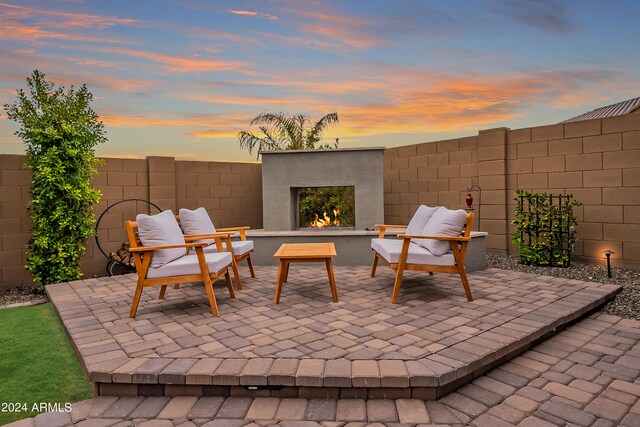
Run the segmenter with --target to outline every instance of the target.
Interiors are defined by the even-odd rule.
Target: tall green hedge
[[[89,105],[93,98],[85,84],[76,90],[72,85],[68,90],[44,79],[46,75],[36,70],[27,79],[28,92],[18,89],[16,103],[3,105],[8,117],[17,122],[21,128],[14,133],[23,139],[26,146],[27,168],[33,173],[30,189],[31,199],[27,207],[33,222],[32,234],[27,246],[27,268],[41,288],[47,284],[75,280],[81,277],[80,262],[86,248],[86,241],[93,233],[94,216],[91,207],[100,200],[101,193],[90,185],[91,176],[96,173],[100,161],[95,157],[94,146],[106,141],[104,125]]]

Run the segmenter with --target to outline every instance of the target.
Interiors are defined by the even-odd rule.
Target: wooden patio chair
[[[417,211],[408,226],[376,224],[380,230],[378,238],[372,239],[371,246],[374,253],[371,276],[375,276],[378,260],[382,258],[396,273],[391,301],[394,305],[398,299],[404,271],[408,270],[429,272],[432,276],[434,272],[459,274],[468,301],[474,301],[471,292],[465,270],[464,261],[470,236],[474,213],[467,213],[463,210],[451,211],[445,208],[430,208],[424,205]],[[406,229],[405,233],[396,235],[400,239],[385,239],[385,233],[388,228]],[[447,217],[450,223],[443,225],[442,221],[447,222]]]
[[[161,286],[159,298],[164,299],[167,285],[174,285],[177,289],[180,283],[203,281],[213,315],[220,316],[212,284],[224,275],[231,298],[235,296],[229,268],[233,262],[232,252],[225,252],[221,242],[228,237],[228,233],[211,234],[207,236],[215,241],[218,252],[205,254],[204,247],[210,243],[193,241],[184,238],[181,230],[171,211],[165,211],[157,215],[138,215],[136,221],[126,221],[126,228],[130,243],[130,251],[134,257],[138,278],[130,313],[131,318],[135,317],[143,289],[150,286]],[[189,253],[192,248],[194,253]]]
[[[234,259],[232,266],[238,289],[242,289],[242,286],[237,266],[239,262],[246,260],[250,271],[251,277],[256,278],[251,257],[254,247],[254,241],[247,240],[245,231],[251,228],[248,226],[216,228],[213,223],[205,208],[201,207],[194,210],[184,209],[180,209],[177,217],[183,230],[185,237],[190,236],[191,238],[206,239],[208,234],[225,233],[233,234],[238,233],[240,240],[230,240]],[[212,244],[204,248],[205,253],[218,252],[218,247]]]

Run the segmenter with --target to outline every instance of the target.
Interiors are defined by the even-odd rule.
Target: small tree
[[[329,126],[338,122],[338,116],[335,112],[326,115],[314,123],[306,114],[291,115],[283,113],[261,113],[251,121],[250,125],[258,127],[262,135],[257,135],[249,131],[241,130],[238,135],[240,147],[252,153],[254,149],[258,151],[257,158],[260,151],[291,150],[318,149],[331,148],[328,144],[318,145],[322,135]],[[337,138],[334,147],[338,145]]]
[[[95,157],[94,146],[106,141],[104,126],[97,114],[88,106],[93,97],[84,84],[80,89],[57,87],[51,82],[45,80],[45,74],[35,70],[27,80],[28,93],[21,89],[17,91],[18,100],[14,103],[3,105],[8,117],[21,125],[15,134],[23,139],[26,146],[27,167],[33,174],[30,188],[31,200],[26,207],[33,221],[32,235],[27,245],[27,267],[42,291],[44,285],[81,278],[80,261],[86,249],[86,241],[93,233],[94,214],[91,207],[100,200],[101,193],[90,185],[90,179],[101,162]]]

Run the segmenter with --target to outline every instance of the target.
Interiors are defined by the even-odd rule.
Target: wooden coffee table
[[[336,256],[335,244],[331,243],[311,243],[283,244],[273,256],[280,259],[279,265],[276,289],[274,301],[275,305],[279,303],[282,289],[282,283],[287,282],[289,269],[289,264],[295,262],[325,262],[330,285],[333,303],[337,303],[338,299],[333,270],[332,263],[332,258]]]

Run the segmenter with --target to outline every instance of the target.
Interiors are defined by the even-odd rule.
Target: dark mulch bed
[[[640,272],[636,271],[616,268],[612,268],[612,278],[607,278],[607,270],[605,266],[599,266],[572,261],[569,268],[531,266],[518,264],[518,257],[489,252],[486,257],[489,267],[543,275],[618,285],[622,286],[622,291],[612,300],[603,307],[602,311],[608,314],[615,315],[625,318],[640,320]]]
[[[37,291],[36,287],[20,287],[16,288],[0,290],[0,307],[18,303],[26,303],[41,300],[47,296],[42,293]]]

